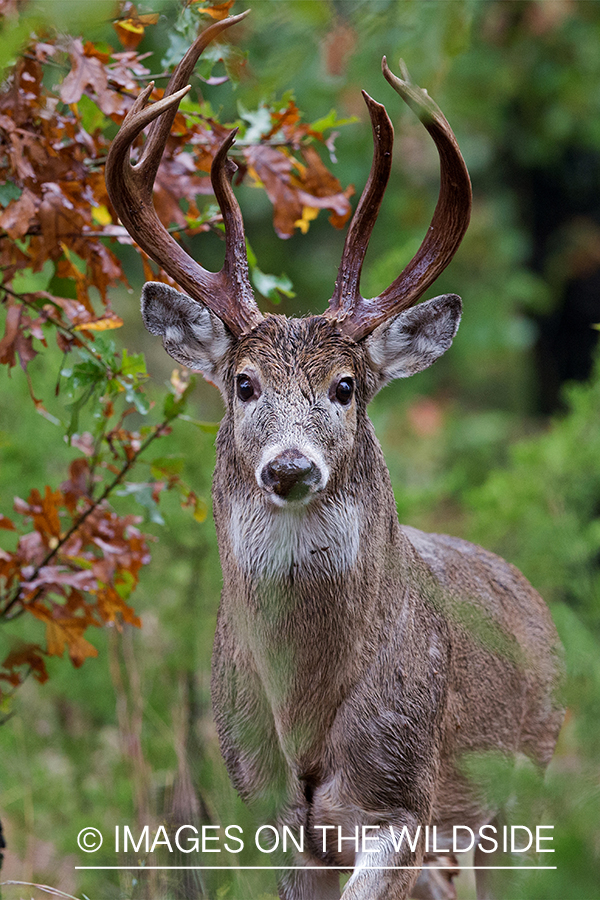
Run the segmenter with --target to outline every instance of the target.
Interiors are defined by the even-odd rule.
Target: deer
[[[428,93],[412,83],[402,60],[399,78],[382,62],[384,79],[417,115],[435,143],[440,159],[440,193],[431,223],[417,254],[389,287],[372,300],[359,293],[362,264],[390,174],[394,130],[384,107],[363,91],[373,131],[374,151],[370,174],[348,230],[333,294],[325,313],[298,318],[260,312],[250,283],[242,215],[231,185],[233,130],[223,141],[212,162],[211,179],[225,227],[225,260],[220,272],[211,272],[192,259],[160,222],[152,203],[153,185],[173,120],[198,57],[211,40],[246,17],[246,12],[213,23],[200,34],[174,72],[162,99],[148,106],[152,83],[139,94],[112,144],[105,169],[110,202],[133,239],[182,289],[158,282],[145,283],[142,296],[143,323],[177,362],[197,371],[221,390],[225,410],[216,441],[213,504],[223,581],[212,659],[211,693],[221,751],[233,785],[260,821],[306,835],[306,843],[288,849],[288,866],[277,873],[280,900],[339,900],[341,870],[351,873],[343,891],[343,900],[397,900],[456,896],[453,884],[433,865],[455,824],[477,829],[497,821],[500,814],[467,778],[461,762],[472,753],[497,752],[510,759],[526,757],[542,772],[551,759],[564,713],[559,692],[562,675],[562,649],[547,606],[521,573],[499,557],[460,538],[424,532],[399,524],[389,473],[366,407],[387,382],[425,370],[451,346],[461,318],[461,299],[453,293],[416,303],[454,256],[468,226],[472,202],[469,175],[451,127]],[[498,855],[476,847],[477,897],[493,896],[490,869]],[[397,842],[395,834],[415,835],[419,827],[435,826],[439,844],[428,851],[424,840]],[[138,163],[130,162],[131,145],[150,126]],[[347,838],[366,827],[368,848]],[[445,857],[452,875],[456,858]]]

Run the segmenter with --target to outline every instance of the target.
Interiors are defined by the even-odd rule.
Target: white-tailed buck
[[[542,769],[550,761],[563,713],[555,694],[561,671],[560,646],[547,607],[521,574],[505,561],[467,541],[399,526],[389,474],[365,408],[387,382],[423,370],[449,348],[461,318],[461,298],[449,294],[412,306],[450,261],[468,226],[472,194],[467,170],[450,126],[426,92],[382,67],[386,80],[415,111],[435,142],[441,159],[441,191],[431,225],[415,257],[389,288],[372,300],[359,294],[361,267],[390,172],[393,131],[384,107],[365,94],[376,146],[371,172],[348,232],[333,296],[324,314],[298,319],[260,314],[250,286],[242,217],[230,184],[227,157],[235,132],[226,137],[212,164],[212,182],[226,228],[225,262],[219,273],[208,272],[182,250],[159,221],[152,205],[153,183],[178,105],[199,54],[214,37],[244,16],[240,15],[212,24],[197,39],[173,75],[163,99],[146,108],[152,85],[140,94],[112,145],[105,173],[112,203],[136,242],[177,281],[186,294],[160,283],[145,284],[142,301],[143,322],[176,361],[199,371],[220,388],[226,409],[218,436],[213,498],[224,583],[213,654],[212,695],[222,753],[235,788],[255,810],[259,821],[304,834],[304,849],[286,858],[289,868],[279,873],[279,894],[286,900],[333,900],[340,897],[339,869],[354,870],[343,892],[344,900],[374,900],[453,896],[453,886],[435,868],[424,868],[424,826],[437,826],[437,848],[452,837],[453,824],[479,830],[500,812],[489,807],[461,771],[461,759],[472,751],[494,750],[509,756],[523,753]],[[130,144],[152,122],[139,163],[130,164]],[[474,865],[494,865],[494,855],[477,849]],[[489,883],[477,872],[478,897],[489,897]],[[356,828],[368,834],[368,845],[355,849]],[[419,841],[395,840],[405,825],[411,840],[421,825]]]

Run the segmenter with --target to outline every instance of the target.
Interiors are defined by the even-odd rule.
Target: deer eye
[[[237,395],[239,399],[245,402],[253,398],[255,394],[254,384],[248,375],[242,373],[236,377],[236,383]]]
[[[340,380],[336,387],[335,394],[335,398],[341,405],[348,405],[352,398],[354,390],[354,383],[352,378],[347,377]]]

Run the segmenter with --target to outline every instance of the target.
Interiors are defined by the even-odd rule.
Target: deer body
[[[461,318],[461,299],[450,294],[412,306],[450,260],[467,228],[471,198],[468,174],[449,124],[424,91],[384,70],[386,79],[420,116],[440,151],[442,188],[430,229],[414,260],[381,296],[365,301],[358,290],[362,263],[391,167],[392,129],[384,108],[366,96],[376,147],[371,173],[349,229],[335,291],[326,314],[297,320],[259,314],[249,282],[241,215],[227,177],[226,163],[233,132],[215,155],[211,175],[226,227],[226,260],[220,273],[208,273],[176,246],[152,211],[152,184],[183,86],[202,48],[242,15],[215,23],[201,34],[174,74],[162,100],[144,109],[151,87],[135,103],[110,151],[106,182],[113,204],[137,241],[192,295],[150,281],[141,298],[144,322],[176,360],[199,371],[220,388],[226,409],[218,436],[213,495],[223,581],[212,668],[213,707],[223,755],[234,785],[256,812],[257,821],[305,833],[304,849],[288,855],[278,884],[282,900],[338,900],[340,866],[354,871],[343,893],[344,900],[404,900],[411,895],[428,900],[455,897],[451,882],[423,869],[424,841],[396,846],[391,833],[438,825],[440,843],[452,836],[453,824],[479,829],[500,811],[488,807],[460,769],[467,753],[494,749],[510,757],[525,753],[541,769],[550,761],[563,713],[555,694],[561,677],[560,646],[547,607],[521,574],[505,561],[465,541],[399,526],[388,470],[367,414],[368,401],[388,382],[424,370],[449,348]],[[147,124],[154,122],[139,164],[130,166],[128,146]],[[356,830],[370,829],[368,854],[348,840]],[[478,871],[478,898],[490,898],[489,886]],[[346,839],[338,844],[338,825]]]
[[[465,751],[491,749],[526,753],[543,767],[550,760],[562,713],[553,698],[557,668],[557,637],[546,606],[521,575],[501,559],[464,541],[400,527],[386,465],[364,408],[357,410],[354,437],[329,484],[307,504],[275,505],[254,478],[253,451],[236,440],[235,412],[229,407],[220,430],[213,494],[224,582],[213,660],[213,702],[222,749],[232,779],[243,798],[255,806],[259,820],[284,824],[313,838],[303,861],[313,865],[419,865],[423,856],[383,844],[376,858],[359,860],[348,841],[339,854],[335,831],[324,854],[320,826],[343,826],[343,835],[352,836],[356,825],[407,826],[412,835],[419,824],[434,823],[447,838],[455,823],[477,829],[490,821],[496,811],[484,808],[456,767]],[[311,320],[266,322],[274,333],[255,361],[281,398],[280,419],[269,401],[266,446],[292,441],[289,406],[302,424],[299,433],[305,452],[327,454],[323,416],[314,432],[323,443],[312,449],[308,421],[320,401],[298,387],[308,360],[323,359],[323,342],[311,332]],[[415,871],[359,870],[343,896],[353,898],[405,897],[416,879]],[[337,897],[338,872],[290,873],[282,884],[282,897],[301,900]],[[242,346],[237,351],[248,369],[248,351]],[[364,359],[357,368],[365,379]]]

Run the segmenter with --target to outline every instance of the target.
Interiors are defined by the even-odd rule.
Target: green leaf
[[[19,198],[22,193],[22,189],[17,186],[14,182],[8,181],[0,185],[0,205],[5,208],[11,201]]]
[[[123,375],[136,376],[140,375],[146,377],[147,373],[144,354],[143,353],[133,354],[129,354],[125,347],[122,352],[122,362],[120,372]]]
[[[84,94],[78,102],[77,107],[78,112],[81,117],[81,123],[83,127],[88,134],[93,134],[96,130],[106,128],[106,116],[92,100]]]
[[[163,413],[166,419],[171,420],[181,415],[184,411],[186,407],[188,398],[196,382],[195,378],[191,377],[189,382],[184,391],[180,394],[169,393],[165,398],[163,409]],[[171,391],[174,389],[169,385]]]
[[[70,396],[73,396],[75,392],[81,388],[94,387],[98,386],[103,389],[108,379],[106,369],[100,360],[97,360],[91,357],[87,358],[77,363],[71,369],[63,368],[61,374],[66,380],[65,386]]]
[[[19,21],[7,16],[0,31],[0,76],[6,67],[14,65],[16,58],[25,44],[29,41],[32,31],[35,31],[41,25],[41,21],[39,17],[24,17]]]
[[[284,274],[277,276],[270,274],[263,273],[261,269],[257,266],[257,258],[249,242],[246,240],[246,246],[248,262],[250,270],[251,280],[255,288],[272,302],[278,304],[281,300],[281,295],[291,298],[295,296],[293,289],[293,284],[289,278]]]
[[[224,51],[222,55],[226,73],[230,82],[234,88],[238,85],[245,63],[248,57],[248,51],[244,51],[240,48],[233,44],[228,44],[221,48]]]
[[[26,293],[47,290],[50,282],[54,274],[54,265],[52,261],[46,260],[40,272],[34,272],[30,269],[24,269],[17,272],[14,277],[12,283],[13,290],[17,293]]]
[[[160,525],[164,525],[164,520],[160,512],[157,504],[153,496],[153,485],[148,483],[128,483],[115,491],[116,496],[131,496],[143,507],[147,510],[150,520],[155,523]]]
[[[358,117],[354,116],[338,118],[336,111],[333,108],[327,115],[316,120],[309,125],[312,130],[320,133],[326,130],[339,127],[359,121]]]
[[[116,355],[116,347],[114,341],[110,338],[99,333],[94,342],[94,350],[100,357],[102,361],[107,367],[113,371],[118,371],[119,367]]]
[[[175,475],[179,475],[183,472],[184,466],[184,457],[161,457],[153,460],[151,464],[151,473],[153,478],[160,480],[165,477],[170,477]]]
[[[66,434],[69,445],[73,435],[79,431],[79,416],[82,409],[94,395],[96,391],[93,386],[81,393],[79,397],[72,403],[65,406],[66,411],[70,413],[70,419],[67,427]]]
[[[134,406],[141,415],[147,415],[150,409],[150,402],[140,390],[137,385],[127,378],[118,376],[114,379],[123,389],[125,393],[126,401]]]
[[[243,136],[244,141],[248,143],[259,143],[262,135],[268,133],[272,127],[271,110],[262,103],[256,110],[251,111],[246,109],[241,102],[238,102],[238,111],[240,116],[244,122],[248,123]]]
[[[251,269],[257,265],[257,258],[248,240],[246,238],[246,245],[248,264]]]
[[[251,270],[251,280],[255,288],[272,302],[278,304],[281,300],[281,295],[290,298],[295,296],[291,280],[284,274],[277,276],[270,274],[263,273],[256,265]]]

